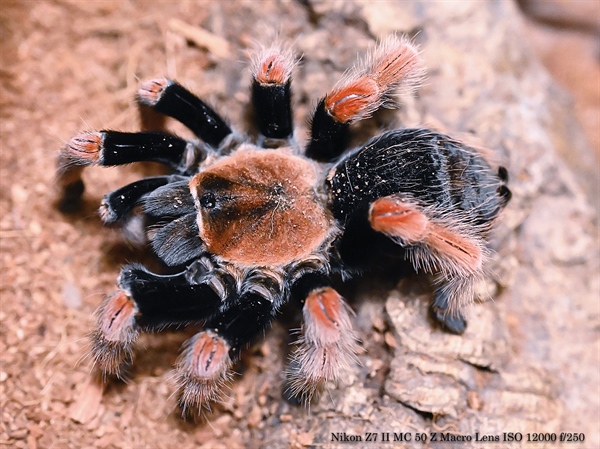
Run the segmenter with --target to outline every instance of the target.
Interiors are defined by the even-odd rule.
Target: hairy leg
[[[309,402],[314,396],[319,394],[327,381],[338,381],[346,370],[356,361],[356,355],[358,348],[356,335],[352,328],[351,317],[352,311],[339,294],[329,285],[329,281],[323,277],[309,275],[300,280],[300,285],[296,287],[296,295],[302,295],[303,307],[303,320],[299,338],[296,342],[296,348],[292,355],[287,374],[287,384],[286,397],[301,402]]]
[[[137,99],[143,105],[148,106],[160,113],[176,119],[187,127],[201,139],[215,149],[217,150],[226,137],[232,134],[232,130],[216,112],[200,99],[176,82],[163,78],[146,81],[139,87]]]
[[[429,272],[438,272],[437,278],[439,286],[436,290],[432,310],[435,318],[450,332],[459,334],[464,332],[467,324],[461,312],[462,306],[472,300],[474,283],[481,273],[484,257],[484,249],[479,239],[458,231],[455,224],[431,220],[420,207],[393,195],[373,201],[369,210],[369,221],[373,229],[386,235],[407,249],[412,262],[416,269],[421,268]]]
[[[291,136],[293,132],[293,120],[291,108],[291,73],[296,62],[291,51],[275,44],[273,47],[263,49],[255,54],[252,59],[252,72],[253,76],[252,89],[252,101],[258,128],[263,137],[276,139],[285,139]]]
[[[98,310],[96,328],[92,335],[92,355],[96,365],[102,372],[119,376],[124,365],[131,361],[135,341],[141,330],[149,331],[158,330],[170,325],[183,325],[204,320],[216,312],[223,298],[209,282],[190,284],[189,273],[184,272],[174,275],[159,275],[151,273],[140,266],[127,266],[122,269],[119,282],[120,289],[105,301]]]
[[[393,36],[382,42],[365,58],[348,71],[348,75],[338,82],[334,87],[319,103],[314,113],[311,126],[311,139],[306,149],[306,156],[322,161],[333,160],[345,150],[349,139],[349,125],[354,122],[368,118],[380,107],[393,107],[395,103],[394,98],[397,93],[409,92],[415,89],[424,74],[417,49],[409,41]]]
[[[230,368],[244,347],[269,326],[277,310],[280,292],[278,286],[265,277],[255,278],[250,281],[246,279],[239,294],[232,295],[223,303],[219,313],[208,319],[204,326],[204,331],[194,337],[188,342],[177,364],[175,379],[180,391],[179,402],[184,414],[191,410],[209,406],[210,402],[219,399],[224,384],[231,377]]]

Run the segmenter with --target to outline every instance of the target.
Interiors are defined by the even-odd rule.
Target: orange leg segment
[[[176,381],[180,390],[180,402],[184,415],[189,407],[200,408],[217,399],[222,391],[223,384],[227,382],[231,375],[230,368],[232,364],[229,354],[230,347],[224,339],[211,331],[202,331],[187,342],[185,348],[178,361],[176,368]]]
[[[123,366],[131,362],[133,354],[133,346],[138,335],[138,331],[135,323],[136,307],[134,303],[125,291],[119,290],[112,296],[108,298],[98,311],[96,331],[92,335],[92,354],[96,365],[103,373],[114,374],[121,377]]]
[[[422,244],[432,251],[432,255],[443,270],[455,273],[472,273],[481,270],[483,256],[481,246],[477,241],[454,230],[450,227],[439,223],[433,222],[415,205],[393,196],[387,196],[374,201],[371,205],[369,213],[369,223],[374,230],[385,234],[394,239],[398,239],[402,245]]]
[[[355,361],[357,349],[357,342],[355,334],[351,326],[350,309],[341,296],[333,289],[329,287],[314,289],[306,299],[303,310],[304,322],[302,328],[302,334],[292,358],[288,372],[289,389],[293,396],[309,402],[314,395],[319,393],[326,381],[338,381],[343,372]]]

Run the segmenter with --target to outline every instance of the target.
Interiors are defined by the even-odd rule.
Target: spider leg
[[[125,222],[136,205],[141,204],[143,209],[143,218],[154,224],[143,235],[144,242],[149,237],[154,251],[167,265],[172,266],[182,265],[201,256],[207,250],[199,236],[197,220],[197,211],[194,205],[194,201],[188,186],[189,178],[176,175],[161,177],[145,178],[125,186],[105,196],[99,209],[102,220],[108,224],[119,222]]]
[[[295,285],[296,294],[303,299],[303,320],[296,348],[292,355],[287,372],[287,387],[285,393],[288,399],[308,403],[314,396],[319,394],[327,381],[338,381],[346,370],[355,363],[358,349],[356,333],[353,331],[350,317],[353,312],[340,295],[330,285],[330,280],[323,276],[311,274],[305,276]]]
[[[259,131],[265,138],[280,139],[285,139],[291,136],[293,132],[293,123],[291,107],[291,74],[295,61],[291,51],[277,46],[273,46],[254,55],[252,59],[252,72],[253,76],[252,89],[252,102]]]
[[[369,118],[380,107],[394,107],[394,97],[398,90],[408,92],[415,89],[423,75],[418,49],[406,40],[393,36],[378,45],[371,54],[354,66],[319,103],[313,115],[311,126],[311,138],[306,150],[307,156],[320,161],[329,161],[335,159],[346,149],[350,136],[349,125],[354,122]]]
[[[279,283],[257,273],[244,281],[239,294],[230,296],[223,304],[219,312],[207,320],[203,331],[188,342],[176,366],[176,381],[180,391],[180,404],[184,414],[189,409],[207,407],[209,402],[218,399],[223,385],[230,377],[230,366],[237,358],[241,350],[255,337],[266,329],[271,322],[277,310],[281,295]]]
[[[232,134],[232,130],[216,112],[196,96],[176,82],[163,78],[146,81],[140,86],[137,97],[140,104],[147,106],[163,114],[176,119],[187,127],[201,139],[217,150],[226,137]]]
[[[154,218],[177,217],[197,212],[194,204],[194,200],[189,187],[190,178],[178,176],[170,176],[172,181],[165,185],[158,188],[144,196],[142,200],[144,214]]]
[[[130,265],[122,269],[119,281],[120,290],[105,300],[97,312],[97,321],[96,328],[92,335],[92,345],[91,352],[97,366],[102,372],[119,376],[124,365],[131,362],[134,344],[141,330],[151,331],[158,330],[171,325],[181,325],[202,321],[216,312],[227,289],[223,286],[227,279],[215,279],[211,275],[201,279],[200,283],[192,283],[190,278],[196,275],[189,270],[175,275],[157,275],[138,265]]]
[[[182,169],[189,152],[194,152],[193,144],[181,138],[168,134],[153,132],[146,132],[130,133],[104,130],[100,131],[84,132],[73,137],[61,154],[60,161],[64,167],[93,165],[110,166],[122,165],[136,162],[149,161],[160,162],[176,169]]]
[[[204,159],[206,150],[193,143],[172,135],[153,132],[127,133],[114,131],[83,132],[75,136],[60,153],[58,161],[57,186],[59,190],[59,208],[66,212],[76,208],[84,190],[84,185],[81,179],[83,168],[90,165],[113,166],[146,161],[160,162],[169,166],[179,173],[184,173]]]
[[[231,367],[233,363],[230,354],[230,346],[227,341],[212,330],[207,330],[199,333],[187,341],[175,367],[175,380],[179,390],[179,401],[183,416],[194,409],[200,410],[203,406],[209,407],[210,402],[218,400],[225,385],[231,378]]]
[[[454,302],[461,301],[461,297],[468,295],[473,286],[472,281],[468,278],[455,277],[448,279],[442,279],[441,286],[437,288],[434,294],[434,300],[431,306],[431,311],[434,317],[446,331],[458,335],[463,334],[466,329],[467,324],[466,320],[460,310],[453,306]]]
[[[372,202],[369,211],[369,222],[373,229],[389,237],[406,249],[415,268],[422,268],[429,272],[437,271],[439,287],[435,290],[435,297],[432,307],[433,314],[448,331],[459,334],[465,331],[466,322],[461,313],[461,306],[473,298],[473,284],[481,274],[484,257],[484,247],[480,239],[460,230],[459,226],[452,223],[437,221],[429,218],[421,207],[392,194]]]
[[[126,218],[143,197],[158,190],[163,193],[164,189],[158,189],[163,186],[175,183],[175,182],[186,178],[176,175],[170,175],[166,176],[161,176],[144,178],[124,186],[116,190],[105,195],[101,203],[99,213],[104,223],[109,224],[115,223]],[[169,202],[166,198],[163,203]]]

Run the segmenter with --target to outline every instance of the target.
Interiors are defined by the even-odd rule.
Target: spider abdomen
[[[429,209],[435,214],[461,216],[473,224],[483,225],[496,217],[505,201],[501,187],[502,181],[481,156],[474,150],[442,134],[426,129],[405,129],[390,131],[373,139],[358,151],[342,159],[331,171],[327,178],[332,211],[337,219],[345,222],[351,218],[354,212],[362,209],[375,200],[391,195],[399,195],[423,208]]]
[[[286,152],[260,149],[251,145],[246,145],[231,156],[224,158],[191,179],[190,188],[198,210],[198,224],[200,236],[209,251],[227,261],[242,266],[281,266],[307,256],[320,247],[329,235],[332,221],[329,214],[317,199],[315,188],[318,177],[318,169],[314,163]]]

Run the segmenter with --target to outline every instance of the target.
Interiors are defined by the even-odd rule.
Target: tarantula
[[[310,126],[310,140],[302,152],[294,138],[291,105],[291,73],[297,61],[287,47],[276,45],[253,54],[251,95],[259,136],[255,143],[235,132],[212,108],[173,80],[155,79],[141,84],[137,102],[186,125],[199,139],[190,141],[164,132],[129,133],[113,131],[85,132],[75,136],[61,153],[59,176],[63,208],[76,205],[84,190],[81,173],[85,165],[115,166],[140,161],[159,161],[171,168],[174,174],[141,179],[104,196],[99,210],[106,224],[123,223],[141,212],[153,251],[175,274],[155,274],[139,264],[126,265],[120,272],[118,291],[104,301],[98,311],[90,352],[98,368],[105,373],[120,375],[132,358],[134,344],[140,331],[156,331],[171,325],[202,324],[202,330],[186,343],[175,369],[182,408],[200,407],[217,398],[240,351],[257,335],[265,331],[283,305],[292,299],[302,305],[303,321],[287,374],[291,395],[308,400],[329,380],[335,381],[356,358],[357,338],[351,326],[351,310],[333,286],[332,276],[344,280],[368,272],[371,262],[390,252],[411,262],[415,269],[433,274],[436,284],[431,310],[447,330],[462,334],[466,324],[460,308],[473,299],[472,287],[487,257],[486,237],[491,225],[510,198],[505,168],[494,171],[476,150],[430,129],[399,129],[386,132],[347,152],[352,123],[369,118],[379,107],[395,107],[396,93],[414,91],[424,74],[418,50],[406,39],[393,36],[384,41],[353,67],[316,106]]]

